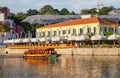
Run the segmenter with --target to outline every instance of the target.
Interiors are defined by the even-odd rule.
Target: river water
[[[75,56],[67,55],[63,55],[57,60],[45,60],[31,59],[15,58],[9,57],[11,58],[0,58],[0,78],[120,78],[120,57],[118,56],[87,56],[73,55]]]

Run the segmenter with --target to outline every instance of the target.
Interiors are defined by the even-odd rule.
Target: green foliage
[[[58,9],[54,9],[51,5],[44,5],[46,6],[42,6],[44,7],[39,10],[39,14],[43,14],[41,15],[46,14],[50,14],[51,15],[55,14],[66,15],[70,14],[74,14],[76,13],[72,11],[71,13],[67,10],[69,9],[63,8],[60,12]]]
[[[28,17],[29,16],[33,15],[37,15],[39,12],[37,10],[33,9],[29,9],[27,12]]]
[[[14,19],[15,15],[14,13],[10,13],[10,14],[9,18],[12,19]]]
[[[81,10],[81,14],[90,14],[94,15],[99,14],[100,15],[104,15],[109,14],[107,13],[115,8],[112,6],[108,7],[104,7],[99,10],[99,11],[98,13],[96,8],[88,9],[83,9]]]
[[[92,8],[91,10],[90,8],[90,14],[94,15],[97,14],[97,10],[96,12],[97,9],[96,8]]]
[[[54,14],[59,14],[59,10],[57,9],[52,10],[54,11]]]
[[[0,22],[0,32],[9,32],[10,30],[10,23],[7,22],[3,23]]]
[[[86,35],[90,37],[96,34],[92,33],[86,33]]]
[[[32,31],[32,27],[29,23],[25,22],[21,22],[20,25],[23,29],[24,27],[24,29],[27,34],[28,31]]]
[[[60,11],[60,15],[69,15],[71,13],[65,8],[64,8]]]
[[[86,46],[86,42],[82,42],[82,47],[85,47]]]
[[[24,19],[28,16],[26,15],[28,14],[20,12],[16,14],[15,17],[22,21]]]
[[[10,15],[10,19],[13,19],[16,24],[19,25],[20,25],[21,21],[25,19],[27,16],[27,14],[20,12],[16,14],[11,13]]]
[[[50,5],[45,5],[44,7],[43,5],[43,9],[42,7],[39,12],[41,13],[39,14],[54,14],[54,8]]]
[[[111,6],[109,7],[104,7],[100,9],[98,14],[103,15],[107,15],[109,11],[113,10],[115,8]]]
[[[113,34],[113,32],[104,32],[104,35],[108,37],[108,36]]]
[[[90,10],[88,9],[82,9],[81,12],[81,14],[90,14]]]
[[[77,14],[73,11],[69,14],[74,15],[75,15]]]

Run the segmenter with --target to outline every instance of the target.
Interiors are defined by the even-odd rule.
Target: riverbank
[[[73,54],[78,55],[93,55],[91,56],[96,55],[118,55],[116,56],[120,55],[120,48],[62,48],[60,49],[55,49],[58,53],[59,54],[69,54],[73,55],[71,54],[75,55]],[[10,54],[21,54],[21,55],[27,50],[29,49],[11,49],[5,48],[5,50],[3,54],[3,55]]]

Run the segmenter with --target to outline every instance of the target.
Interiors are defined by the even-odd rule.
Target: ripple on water
[[[57,60],[51,60],[53,61],[47,60],[39,60],[31,59],[13,58],[1,58],[0,61],[0,78],[120,78],[120,60],[119,62],[120,57],[116,56],[93,56],[95,57],[89,56],[82,56],[76,55],[78,56],[73,56],[73,57],[69,55],[63,55]]]

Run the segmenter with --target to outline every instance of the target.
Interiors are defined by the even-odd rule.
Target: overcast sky
[[[12,13],[25,12],[29,9],[35,9],[39,10],[41,8],[45,5],[49,4],[55,8],[61,10],[62,8],[66,8],[70,11],[75,11],[76,13],[80,13],[81,8],[82,9],[89,8],[87,9],[92,8],[96,8],[98,3],[101,4],[103,4],[105,6],[114,6],[116,8],[120,8],[120,0],[0,0],[0,6],[7,6],[10,10]]]

